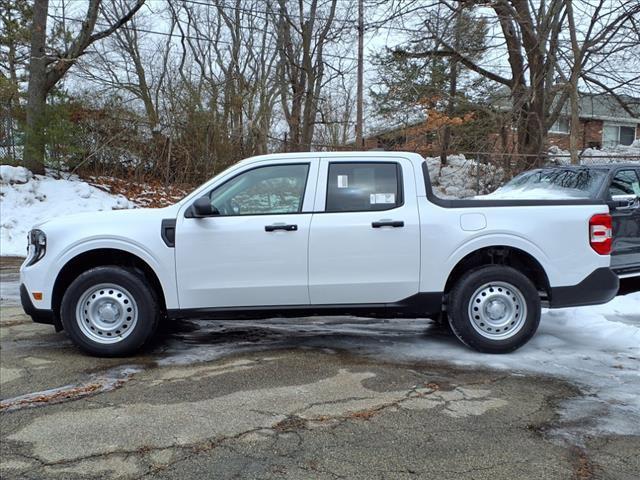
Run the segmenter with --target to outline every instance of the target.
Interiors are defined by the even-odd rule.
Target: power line
[[[135,27],[130,29],[140,32],[168,37],[182,39],[182,38],[192,40],[213,43],[213,42],[228,45],[233,45],[232,42],[217,39],[213,41],[211,38],[191,35],[184,35],[147,29],[135,26]],[[49,17],[61,20],[79,23],[83,23],[85,20],[50,14]],[[348,60],[357,61],[357,58],[344,55],[332,54],[323,52],[323,56]],[[269,33],[267,31],[253,27],[243,27],[246,29],[256,31],[263,33]],[[112,26],[109,24],[100,22],[96,22],[96,25],[101,27],[108,28]],[[120,28],[126,29],[131,28],[126,25]],[[272,47],[266,50],[275,51]]]
[[[228,5],[212,5],[211,3],[195,0],[181,0],[182,3],[193,4],[224,9],[228,9],[250,14],[259,13],[267,15],[277,14],[279,11],[273,11],[254,9],[250,9]],[[355,20],[331,18],[314,15],[315,20],[328,21],[334,23],[351,24],[353,28],[357,28],[357,21]],[[294,14],[287,12],[287,16],[299,19],[306,19],[306,17],[302,15]],[[266,20],[269,18],[261,17],[257,17]]]
[[[197,0],[179,0],[183,4],[191,4],[222,9],[237,11],[252,15],[257,18],[268,21],[269,17],[260,17],[255,14],[271,15],[278,14],[278,10],[262,10],[255,8],[245,8],[228,5],[215,5],[208,2]],[[386,25],[382,25],[380,20],[369,23],[365,22],[365,31],[382,29],[392,31],[399,31],[407,33],[424,33],[423,29]],[[352,19],[331,18],[314,15],[315,20],[328,21],[345,25],[351,25],[353,29],[358,29],[358,19]],[[609,44],[614,45],[624,45],[635,46],[638,42],[634,40],[620,40],[610,41]],[[497,20],[497,16],[487,15],[481,15],[472,17],[476,20],[488,19],[489,20]],[[485,38],[504,40],[504,35],[486,34]],[[305,19],[305,16],[294,13],[287,12],[288,17],[300,19]],[[571,39],[559,39],[559,43],[570,43]],[[147,4],[152,1],[165,2],[165,0],[147,0]],[[71,21],[83,21],[79,19],[67,18]],[[56,15],[50,15],[52,18]]]
[[[139,32],[179,39],[184,39],[207,42],[212,42],[212,38],[192,35],[194,34],[185,35],[159,31],[144,28],[136,26],[133,29]],[[324,52],[323,55],[330,58],[335,58],[357,62],[359,57],[328,53]],[[74,18],[60,15],[48,14],[49,17],[59,20],[80,23],[84,23],[83,19]],[[506,71],[511,70],[507,65],[497,65],[489,63],[477,63],[478,66],[488,68]],[[388,30],[396,30],[406,32],[421,33],[421,30],[392,26],[381,26],[375,28],[382,28]],[[264,33],[272,33],[267,30],[245,25],[242,29]],[[251,14],[256,12],[273,13],[264,11],[242,9],[230,6],[222,6],[222,8],[230,8],[239,10]],[[215,6],[208,3],[196,0],[182,0],[183,3],[189,3],[207,6]],[[214,42],[225,45],[233,45],[230,41],[216,39]],[[107,28],[112,25],[96,21],[96,25]],[[620,40],[621,44],[634,44],[637,42]],[[640,72],[625,70],[625,73],[636,74]],[[495,38],[504,39],[504,37],[498,36],[488,36],[488,38]],[[272,52],[275,51],[273,47],[265,49]],[[345,23],[350,22],[354,22],[357,20],[345,20]],[[121,28],[130,28],[126,24]],[[269,19],[262,17],[256,17],[265,20]],[[365,23],[365,30],[367,28]]]
[[[137,26],[131,29],[139,32],[158,35],[166,37],[181,39],[183,38],[196,41],[200,41],[212,43],[213,42],[226,45],[234,45],[230,42],[225,40],[212,40],[211,38],[191,35],[184,35],[147,29]],[[324,52],[322,56],[354,61],[357,62],[359,58],[345,55],[332,54]],[[73,18],[57,15],[49,14],[51,18],[79,23],[83,23],[82,19]],[[477,65],[484,67],[498,69],[509,69],[509,67],[502,65],[498,65],[479,63]],[[257,31],[263,33],[269,33],[264,30],[253,27],[245,27],[245,29]],[[97,26],[108,28],[112,25],[106,23],[96,22]],[[270,51],[275,51],[274,48],[266,48]],[[121,28],[131,28],[125,25]]]
[[[404,27],[387,25],[376,25],[375,23],[371,23],[366,27],[370,30],[376,30],[380,29],[392,31],[399,31],[407,33],[425,33],[424,29]],[[617,40],[613,40],[608,42],[609,45],[625,45],[634,46],[638,44],[638,41],[632,40],[624,40],[621,39]],[[485,34],[484,38],[503,40],[505,39],[504,35],[490,34]],[[571,39],[558,39],[559,43],[571,44]]]

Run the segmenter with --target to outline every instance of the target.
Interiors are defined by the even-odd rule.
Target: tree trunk
[[[577,77],[574,83],[569,87],[571,88],[570,101],[571,113],[569,139],[570,147],[571,163],[575,165],[579,164],[578,149],[578,137],[580,128],[579,117],[579,105],[578,98]]]
[[[567,1],[567,13],[574,64],[573,64],[569,81],[570,95],[570,108],[571,110],[569,138],[570,147],[571,163],[575,165],[579,163],[578,151],[579,119],[579,102],[578,81],[583,59],[582,56],[583,50],[579,47],[573,10],[573,0]]]
[[[46,81],[46,61],[45,50],[48,0],[35,0],[33,8],[33,22],[30,54],[28,96],[26,110],[26,128],[24,145],[23,162],[24,166],[37,174],[44,174],[45,146],[45,139],[44,134],[47,90]]]
[[[517,137],[517,154],[524,158],[521,162],[522,166],[529,168],[541,166],[544,155],[544,149],[546,141],[545,113],[544,97],[541,92],[523,84],[516,87],[512,90],[512,94],[514,106],[514,111],[517,115],[516,119]]]
[[[457,94],[457,61],[452,59],[451,64],[450,80],[449,91],[449,96],[447,108],[447,114],[450,119],[455,114],[455,98]],[[447,158],[451,141],[451,127],[447,123],[444,127],[440,158],[441,164],[443,167],[447,162]]]
[[[449,97],[447,107],[447,117],[452,118],[455,112],[457,90],[458,68],[458,61],[457,57],[453,57],[450,61]],[[446,165],[451,139],[451,127],[447,123],[444,128],[441,152],[440,157],[442,166]],[[457,8],[455,15],[454,47],[456,51],[460,49],[461,28],[462,16],[462,3]]]

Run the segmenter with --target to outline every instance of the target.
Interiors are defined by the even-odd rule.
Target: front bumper
[[[28,293],[27,289],[24,284],[20,284],[20,296],[22,307],[26,314],[30,316],[35,323],[54,325],[57,331],[61,329],[60,323],[52,310],[37,309],[33,304]]]
[[[608,302],[617,294],[619,287],[619,280],[617,275],[608,267],[602,267],[595,270],[581,282],[576,285],[559,287],[551,287],[550,298],[550,308],[559,308],[575,306],[581,306],[601,304]]]

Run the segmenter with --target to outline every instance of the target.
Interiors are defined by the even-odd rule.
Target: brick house
[[[619,145],[631,145],[636,139],[640,139],[640,112],[633,117],[623,109],[613,96],[580,94],[580,130],[578,140],[578,148],[607,148]],[[419,120],[406,125],[382,129],[364,138],[364,149],[383,149],[388,150],[401,149],[408,145],[424,154],[433,155],[439,154],[437,135],[426,138],[423,127],[425,120]],[[510,101],[506,96],[492,98],[491,105],[495,112],[493,120],[494,126],[490,128],[482,139],[474,139],[475,148],[463,147],[462,150],[471,151],[500,152],[513,152],[515,137],[514,132],[504,114],[510,110]],[[567,104],[558,119],[549,130],[547,138],[549,146],[556,146],[564,150],[569,150],[569,107]],[[466,136],[467,132],[462,128],[453,135]],[[633,101],[636,105],[640,104],[640,99],[625,98]],[[460,150],[454,146],[453,151]]]
[[[580,99],[580,119],[579,148],[607,148],[619,145],[631,145],[636,139],[640,138],[640,114],[632,117],[611,95],[589,95],[581,94]],[[560,117],[549,130],[548,141],[550,145],[554,145],[565,150],[569,149],[569,128],[570,122],[568,105]]]

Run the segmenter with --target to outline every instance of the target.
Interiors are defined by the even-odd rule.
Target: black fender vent
[[[161,223],[161,236],[164,242],[167,246],[171,248],[175,247],[175,235],[176,219],[163,219]]]

